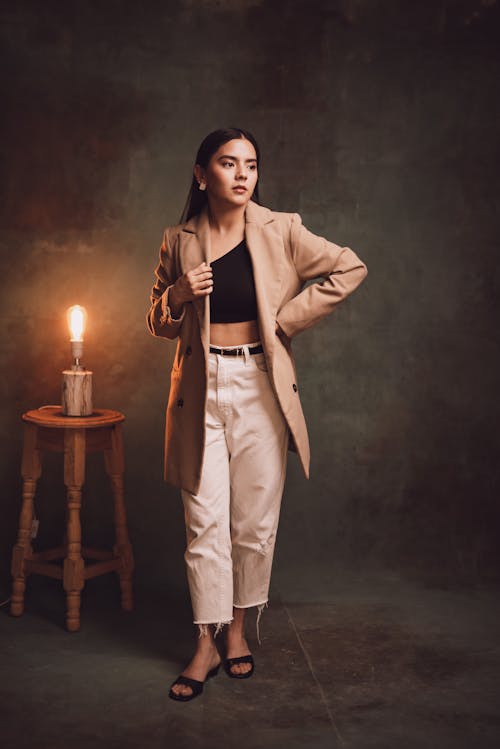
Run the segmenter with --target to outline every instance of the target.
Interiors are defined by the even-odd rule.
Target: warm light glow
[[[67,312],[68,324],[71,336],[71,341],[83,341],[83,334],[85,329],[86,315],[85,309],[79,305],[73,305]]]

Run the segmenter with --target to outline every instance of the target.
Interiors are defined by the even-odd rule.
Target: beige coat
[[[276,320],[290,339],[315,324],[328,314],[360,284],[367,274],[366,266],[351,249],[339,246],[313,234],[304,227],[298,214],[274,212],[251,201],[246,208],[245,236],[253,267],[258,310],[258,322],[270,379],[290,431],[290,445],[297,451],[304,473],[308,478],[310,456],[307,430],[299,397],[295,366],[291,347],[285,346],[275,332]],[[148,326],[154,335],[178,340],[171,376],[171,383],[166,416],[165,449],[165,481],[196,494],[199,486],[205,436],[205,408],[207,393],[207,362],[210,335],[209,295],[186,304],[180,320],[172,320],[168,306],[168,290],[178,277],[203,262],[210,263],[210,237],[208,217],[206,211],[183,224],[166,228],[160,252],[160,261],[156,271],[157,280],[151,294],[151,308],[148,315]],[[303,288],[307,280],[322,279]]]

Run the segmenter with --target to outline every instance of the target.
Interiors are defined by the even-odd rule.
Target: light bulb
[[[83,342],[83,334],[85,329],[86,317],[87,317],[85,309],[79,305],[74,305],[68,309],[67,313],[68,325],[71,337],[70,340],[73,342]]]
[[[82,369],[80,360],[83,354],[83,334],[85,329],[86,317],[86,311],[81,305],[74,305],[67,310],[67,316],[73,360],[73,369]]]

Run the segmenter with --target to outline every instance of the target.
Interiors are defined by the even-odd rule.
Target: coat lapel
[[[210,263],[210,231],[207,212],[205,208],[200,214],[193,217],[185,224],[182,234],[182,241],[180,251],[180,265],[183,273],[193,269],[203,262]],[[193,305],[198,316],[201,335],[204,350],[208,352],[210,335],[209,328],[209,295],[193,301]]]
[[[256,292],[261,338],[267,352],[272,357],[276,338],[275,333],[275,321],[279,303],[283,269],[283,260],[282,241],[278,225],[274,219],[272,211],[255,203],[250,200],[246,210],[246,221],[245,234],[247,245],[252,262]]]

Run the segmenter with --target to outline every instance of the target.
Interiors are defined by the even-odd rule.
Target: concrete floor
[[[221,673],[206,685],[203,696],[187,704],[175,703],[167,698],[168,687],[189,658],[193,641],[188,600],[138,590],[136,612],[126,615],[119,610],[117,584],[112,576],[88,582],[83,595],[81,632],[71,635],[64,630],[64,598],[57,582],[36,577],[30,579],[25,616],[17,619],[8,616],[7,607],[0,608],[0,649],[2,678],[0,683],[1,745],[4,749],[119,749],[168,747],[206,749],[235,746],[239,749],[298,748],[395,749],[431,748],[448,749],[497,749],[500,744],[500,720],[498,678],[500,671],[500,596],[495,589],[442,590],[426,588],[386,574],[356,575],[350,573],[322,579],[310,572],[274,576],[271,601],[261,620],[261,647],[256,643],[253,611],[249,620],[248,636],[257,663],[253,679],[238,682]]]

